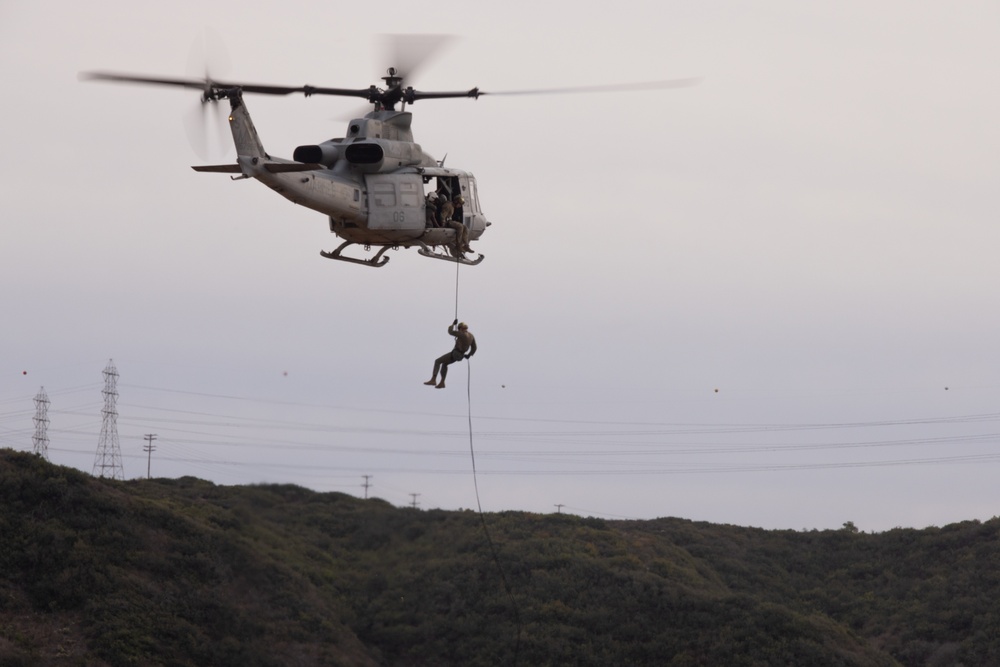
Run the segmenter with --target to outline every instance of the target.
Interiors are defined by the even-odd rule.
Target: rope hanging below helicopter
[[[517,602],[499,557],[498,551],[492,539],[482,508],[479,494],[476,468],[471,411],[471,362],[467,361],[467,400],[470,456],[478,513],[486,540],[493,559],[501,578],[506,593],[511,602],[516,628],[516,634],[513,660],[512,664],[517,666],[518,662],[521,634],[521,620]],[[457,314],[457,279],[456,281],[456,316]]]
[[[455,319],[458,320],[459,287],[459,273],[461,264],[456,262],[456,268],[455,291]]]
[[[505,591],[511,602],[516,628],[516,634],[513,664],[517,666],[519,655],[521,632],[521,620],[518,606],[500,559],[483,512],[478,487],[478,482],[475,459],[474,441],[471,408],[471,362],[468,355],[466,358],[467,364],[467,415],[470,457],[478,513],[486,540],[496,567],[500,574]],[[458,322],[460,275],[460,263],[456,263],[455,292],[455,321]]]

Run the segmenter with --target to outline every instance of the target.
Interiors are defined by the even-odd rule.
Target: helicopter
[[[333,250],[319,252],[325,258],[379,268],[389,262],[388,250],[415,247],[424,257],[477,266],[486,256],[469,257],[471,241],[478,240],[491,224],[481,208],[476,178],[471,172],[444,166],[413,140],[412,113],[405,108],[420,100],[455,98],[477,99],[483,95],[545,94],[569,92],[598,92],[678,87],[696,84],[699,79],[676,79],[635,84],[486,93],[478,88],[449,92],[419,91],[406,84],[404,72],[391,66],[382,79],[384,85],[357,89],[304,86],[267,85],[200,79],[165,78],[103,72],[81,73],[82,79],[180,87],[200,90],[203,105],[228,100],[230,107],[228,119],[237,154],[236,163],[192,166],[198,172],[231,174],[232,180],[256,179],[290,201],[328,216],[330,231],[344,241]],[[245,93],[276,95],[302,94],[359,97],[373,105],[373,110],[349,122],[345,136],[294,148],[292,160],[275,157],[266,152],[243,99]],[[350,246],[361,246],[367,251],[378,248],[372,257],[362,258],[343,254]]]

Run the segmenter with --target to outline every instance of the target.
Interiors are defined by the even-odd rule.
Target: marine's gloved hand
[[[453,326],[456,326],[458,323],[458,319],[456,318],[453,322]]]
[[[463,357],[467,360],[471,358],[472,354],[467,354]]]

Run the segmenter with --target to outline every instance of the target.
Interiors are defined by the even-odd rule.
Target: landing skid
[[[378,268],[384,266],[391,258],[382,256],[393,246],[384,246],[372,257],[368,259],[362,259],[344,256],[340,253],[345,249],[354,243],[350,241],[346,241],[333,251],[329,252],[320,250],[320,254],[325,258],[348,262]]]
[[[472,266],[477,265],[483,261],[485,255],[479,254],[478,258],[471,260],[462,255],[457,256],[436,252],[430,247],[425,244],[421,243],[417,252],[423,256]]]

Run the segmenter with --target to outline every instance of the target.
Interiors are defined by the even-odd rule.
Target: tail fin
[[[242,95],[240,89],[233,89],[229,94],[231,109],[229,120],[238,157],[261,158],[268,158],[251,118],[242,99]]]

